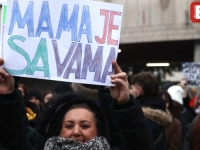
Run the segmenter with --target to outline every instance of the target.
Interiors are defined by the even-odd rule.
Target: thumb
[[[0,59],[0,65],[1,67],[4,63],[4,61],[1,57]]]

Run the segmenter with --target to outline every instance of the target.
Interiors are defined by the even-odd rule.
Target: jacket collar
[[[147,96],[141,95],[143,96],[140,96],[136,98],[141,106],[144,107],[149,107],[153,109],[159,109],[163,111],[165,111],[166,105],[163,99],[159,97],[155,96]]]
[[[142,109],[144,113],[145,117],[154,122],[157,124],[162,125],[160,126],[166,127],[170,124],[172,123],[173,119],[172,115],[171,114],[168,110],[164,111],[158,109],[154,109],[147,107],[142,107]]]

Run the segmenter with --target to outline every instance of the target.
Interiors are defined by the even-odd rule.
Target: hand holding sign
[[[120,104],[126,103],[129,99],[129,85],[126,73],[121,70],[116,61],[113,61],[113,66],[115,70],[115,74],[113,75],[111,75],[111,82],[115,84],[115,86],[114,87],[110,87],[110,90],[112,98],[114,99]]]
[[[1,67],[0,68],[0,95],[7,94],[9,94],[13,92],[14,90],[14,80],[12,76],[11,76]],[[3,59],[0,58],[0,66],[1,66],[2,66],[4,62]]]

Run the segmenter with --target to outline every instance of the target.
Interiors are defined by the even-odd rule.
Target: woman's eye
[[[72,125],[66,125],[65,128],[72,128],[74,126]]]
[[[85,129],[89,128],[89,126],[87,125],[82,125],[82,128]]]

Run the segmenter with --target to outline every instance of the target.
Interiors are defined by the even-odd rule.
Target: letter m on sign
[[[18,27],[19,28],[24,28],[27,23],[28,33],[29,38],[34,36],[34,30],[33,13],[33,8],[34,4],[33,2],[29,2],[29,4],[24,15],[23,19],[22,19],[20,10],[19,6],[18,1],[13,1],[12,15],[11,18],[9,29],[8,35],[12,35],[12,32],[15,24],[17,21]]]

